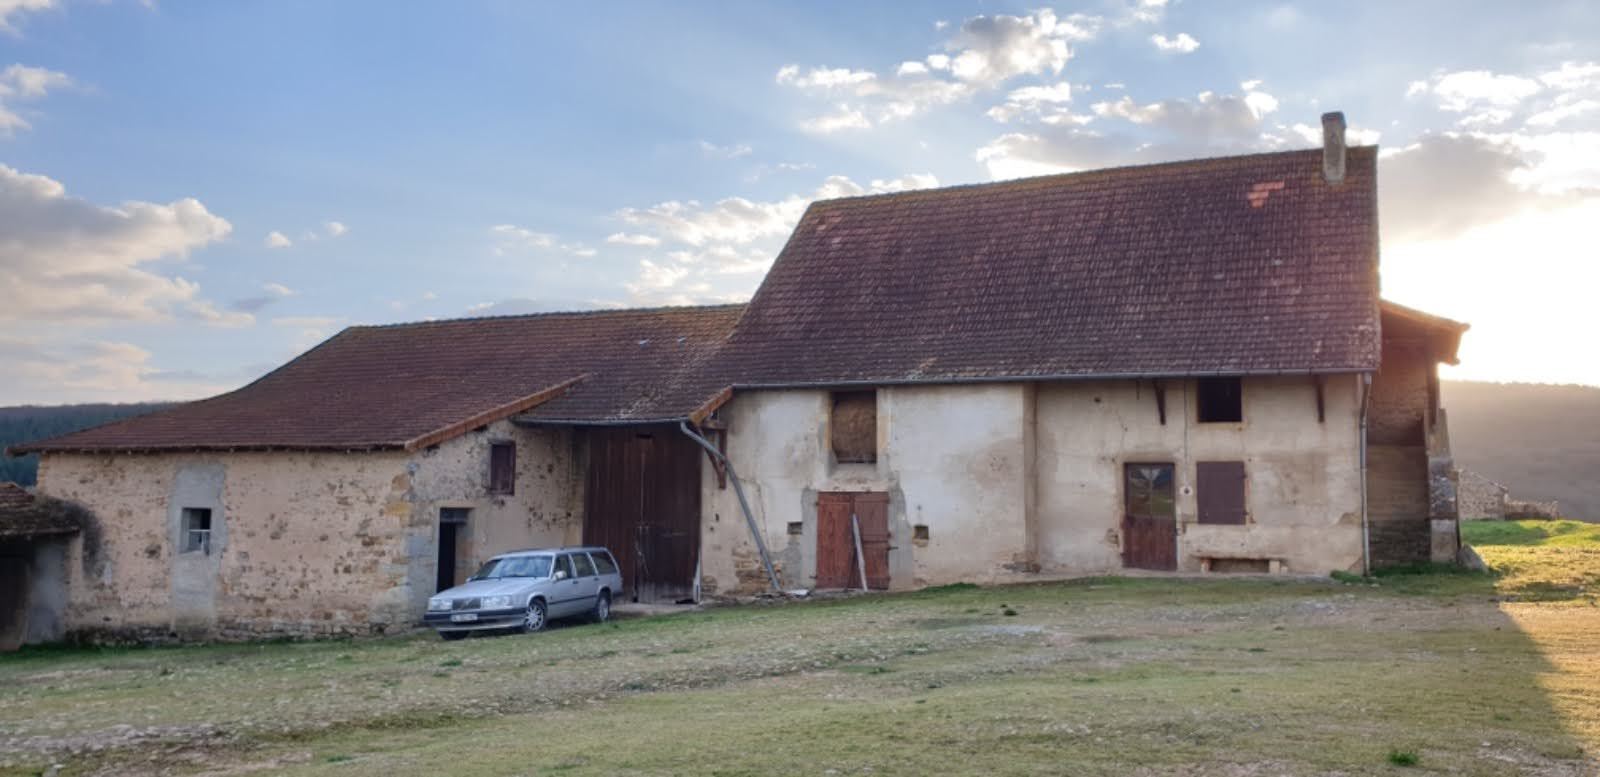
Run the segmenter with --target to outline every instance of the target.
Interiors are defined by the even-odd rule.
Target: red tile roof
[[[75,533],[80,529],[66,505],[48,500],[39,500],[16,483],[0,483],[0,538],[32,537]]]
[[[535,416],[603,421],[642,421],[687,418],[723,386],[705,386],[704,361],[723,339],[744,307],[735,305],[543,314],[381,326],[354,326],[246,387],[221,396],[47,440],[13,447],[12,453],[43,451],[266,450],[328,450],[419,449],[485,423],[538,407]]]
[[[1321,149],[1150,165],[814,203],[804,216],[730,338],[721,366],[738,386],[865,383],[1045,377],[1369,371],[1379,364],[1375,147],[1350,148],[1346,180],[1335,186],[1323,182]]]
[[[588,312],[353,327],[242,390],[42,442],[16,446],[13,451],[318,450],[418,449],[492,420],[518,415],[531,421],[595,423],[663,421],[700,416],[736,387],[1114,376],[1363,371],[1379,366],[1375,148],[1350,148],[1345,181],[1335,186],[1323,182],[1321,150],[1199,160],[820,202],[809,208],[750,305]]]

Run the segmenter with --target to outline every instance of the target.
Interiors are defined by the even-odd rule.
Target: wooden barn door
[[[618,559],[628,598],[648,602],[670,602],[692,598],[698,559],[701,503],[700,465],[701,449],[675,429],[664,427],[641,427],[637,428],[589,430],[583,543],[608,547]]]
[[[889,566],[890,534],[888,516],[888,495],[881,492],[824,492],[818,494],[817,511],[817,568],[815,586],[820,589],[860,588],[861,582],[860,567],[857,563],[851,517],[855,515],[860,525],[862,547],[868,588],[881,590],[888,589],[890,582]]]
[[[1174,465],[1169,463],[1128,463],[1124,468],[1125,513],[1123,521],[1123,561],[1124,567],[1166,571],[1177,569],[1176,546],[1177,537],[1174,480]]]

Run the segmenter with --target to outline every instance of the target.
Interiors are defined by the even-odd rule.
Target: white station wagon
[[[613,596],[623,588],[617,562],[608,550],[597,546],[514,551],[490,558],[465,584],[442,591],[430,598],[424,621],[447,640],[459,639],[474,631],[509,629],[530,633],[542,630],[550,619],[584,615],[599,623],[609,619]]]

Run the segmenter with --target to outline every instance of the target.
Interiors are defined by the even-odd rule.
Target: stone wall
[[[1478,473],[1468,470],[1459,470],[1458,475],[1458,503],[1461,520],[1500,520],[1505,518],[1508,498],[1508,488]]]
[[[81,636],[148,639],[369,634],[409,628],[417,623],[435,586],[440,508],[469,509],[456,557],[459,580],[494,553],[534,546],[573,543],[581,537],[581,474],[569,431],[518,428],[505,420],[421,452],[163,454],[102,456],[50,453],[41,460],[39,492],[80,503],[96,518],[69,547],[66,630]],[[488,494],[488,444],[499,439],[517,444],[517,478],[513,495]],[[212,534],[208,551],[183,551],[183,508],[211,509]]]

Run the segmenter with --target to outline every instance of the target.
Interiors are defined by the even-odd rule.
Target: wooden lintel
[[[1153,381],[1156,402],[1159,420],[1161,425],[1166,425],[1166,408],[1165,385],[1161,380],[1158,379]]]
[[[1316,374],[1313,378],[1315,390],[1315,394],[1317,417],[1319,423],[1325,423],[1324,375]]]

